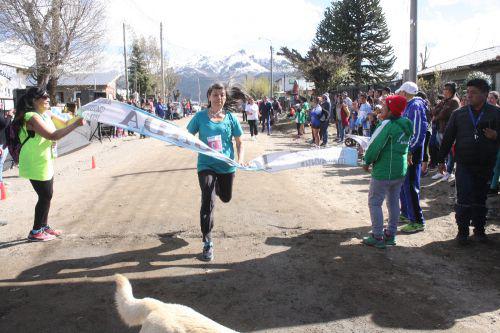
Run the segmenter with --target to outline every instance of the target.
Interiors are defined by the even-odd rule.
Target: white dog
[[[186,306],[175,304],[169,304],[150,298],[137,299],[133,296],[132,287],[128,279],[124,275],[116,274],[115,278],[117,286],[116,295],[116,301],[118,312],[125,323],[130,326],[143,325],[139,333],[222,333],[237,332],[223,326],[197,312]]]

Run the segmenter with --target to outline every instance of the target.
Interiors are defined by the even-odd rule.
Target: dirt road
[[[59,158],[56,164],[55,192],[51,207],[50,224],[66,231],[62,239],[46,243],[28,243],[24,240],[31,226],[36,197],[29,183],[12,170],[4,174],[8,185],[8,200],[0,202],[0,220],[7,220],[7,225],[0,228],[0,332],[139,332],[139,327],[128,328],[120,321],[114,308],[112,275],[119,271],[131,279],[136,295],[188,305],[219,322],[241,332],[364,332],[403,331],[500,332],[500,221],[492,221],[487,229],[493,239],[490,244],[459,248],[452,242],[456,232],[452,213],[453,189],[446,183],[436,183],[426,178],[422,189],[427,228],[424,233],[398,236],[398,246],[384,251],[362,246],[360,240],[370,229],[367,199],[369,176],[359,168],[328,166],[271,174],[252,172],[237,172],[233,200],[227,204],[216,202],[215,224],[215,260],[209,264],[198,260],[202,244],[199,226],[200,193],[197,180],[195,154],[159,141],[131,137],[92,145],[78,152]],[[294,141],[290,132],[284,131],[268,136],[261,134],[256,142],[244,139],[248,160],[265,152],[309,148],[303,141]],[[90,169],[92,155],[96,157],[97,169]],[[487,204],[500,207],[498,197]]]

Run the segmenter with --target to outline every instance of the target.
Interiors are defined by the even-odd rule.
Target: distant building
[[[0,110],[9,110],[14,108],[15,91],[19,89],[24,89],[26,86],[26,79],[28,75],[28,67],[21,65],[9,63],[0,60]]]
[[[482,50],[476,51],[466,55],[432,66],[422,70],[418,74],[418,76],[425,79],[428,79],[432,77],[437,70],[441,73],[443,82],[452,81],[460,84],[465,82],[468,73],[475,71],[480,71],[490,76],[492,84],[492,89],[500,90],[500,46],[495,46]]]
[[[117,72],[113,71],[112,72],[98,73],[84,73],[64,74],[59,78],[56,90],[56,99],[58,103],[63,103],[74,102],[80,97],[82,104],[85,104],[97,97],[106,97],[112,99],[116,99],[117,89],[116,82],[121,74]]]
[[[275,81],[275,94],[279,96],[286,96],[286,95],[290,96],[294,93],[293,89],[295,82],[298,84],[300,94],[308,95],[312,94],[315,87],[314,82],[307,81],[305,78],[301,78],[293,76],[284,76],[279,79]]]

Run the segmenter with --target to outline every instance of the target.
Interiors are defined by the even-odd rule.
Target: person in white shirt
[[[359,97],[360,104],[359,108],[358,119],[360,119],[360,123],[362,127],[363,135],[369,137],[370,135],[370,123],[368,117],[369,114],[372,113],[372,109],[370,105],[367,101],[367,97],[366,93],[362,92]]]
[[[259,111],[258,105],[254,102],[253,98],[250,98],[247,103],[245,109],[246,114],[248,123],[250,128],[250,132],[252,139],[256,139],[256,137],[258,134],[258,129]]]

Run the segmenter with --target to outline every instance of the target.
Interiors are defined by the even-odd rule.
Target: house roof
[[[461,68],[462,67],[467,67],[467,66],[480,64],[489,61],[493,61],[495,60],[500,61],[500,45],[477,51],[471,53],[427,68],[419,72],[418,75],[423,75],[430,74],[436,71],[440,71],[443,72]]]
[[[78,86],[97,85],[101,86],[103,85],[107,85],[111,83],[120,77],[121,73],[114,71],[109,72],[99,73],[83,73],[63,74],[58,80],[58,86]]]

